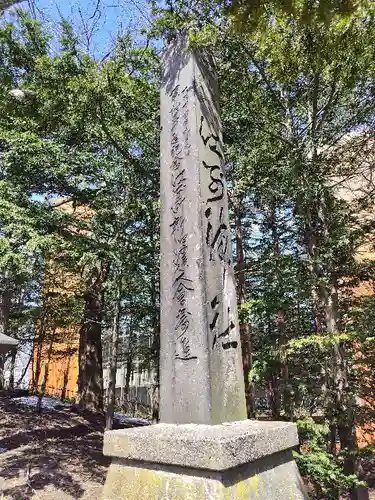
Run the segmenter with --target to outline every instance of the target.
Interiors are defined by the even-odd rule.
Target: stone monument
[[[134,429],[110,431],[104,435],[104,453],[112,458],[103,494],[103,500],[136,500],[304,499],[303,486],[290,449],[298,443],[295,425],[284,422],[260,422],[247,420],[230,232],[228,217],[228,201],[223,167],[224,163],[217,85],[213,63],[207,55],[188,51],[186,34],[182,34],[166,49],[162,62],[161,119],[161,306],[160,367],[160,424]]]
[[[236,294],[231,251],[231,239],[228,217],[228,202],[223,169],[223,154],[220,119],[217,104],[217,86],[211,61],[203,56],[187,52],[183,36],[164,55],[163,66],[161,104],[161,289],[160,412],[161,422],[212,424],[246,419],[241,349],[237,316]]]

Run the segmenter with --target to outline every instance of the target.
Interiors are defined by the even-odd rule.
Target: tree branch
[[[4,12],[4,11],[12,6],[22,2],[25,0],[0,0],[0,14]]]

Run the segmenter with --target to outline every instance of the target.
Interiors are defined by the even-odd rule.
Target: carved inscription
[[[187,255],[188,245],[188,235],[185,229],[186,215],[185,205],[186,199],[186,171],[182,164],[182,159],[190,155],[188,103],[190,89],[186,87],[181,90],[178,84],[172,91],[170,95],[172,105],[170,110],[171,122],[170,137],[171,151],[171,163],[170,167],[172,192],[172,203],[171,207],[172,221],[170,225],[171,235],[173,242],[173,281],[172,285],[173,291],[173,299],[177,306],[177,312],[175,316],[175,358],[184,361],[192,360],[197,358],[192,351],[191,342],[191,321],[192,315],[189,309],[188,302],[189,294],[194,290],[193,283],[189,276],[189,267]],[[180,138],[182,130],[182,141]]]
[[[224,159],[220,137],[211,132],[207,122],[202,115],[200,121],[199,134],[204,147],[207,148],[209,154],[205,155],[207,161],[202,161],[203,171],[209,174],[202,178],[207,180],[207,185],[209,194],[205,200],[206,206],[204,213],[205,219],[205,242],[208,252],[210,266],[218,266],[222,271],[222,286],[225,287],[227,267],[231,265],[230,244],[230,233],[225,212],[226,208],[225,199],[226,195],[224,174],[222,166]],[[212,350],[220,345],[223,350],[234,349],[238,348],[238,342],[231,339],[231,333],[235,326],[229,305],[222,294],[213,297],[209,304],[209,325],[212,342]]]
[[[210,219],[212,214],[212,210],[210,207],[205,210],[205,215],[207,219],[206,236],[206,243],[210,251],[210,261],[213,261],[216,255],[223,262],[228,255],[228,241],[229,237],[228,232],[228,228],[224,221],[223,216],[223,207],[220,207],[220,211],[218,224],[215,230],[214,229]]]
[[[224,323],[228,325],[224,330],[220,332],[218,326],[219,314],[218,310],[221,305],[221,300],[219,300],[218,296],[215,296],[211,303],[210,302],[212,313],[212,320],[209,326],[212,336],[212,347],[213,349],[219,340],[223,341],[221,345],[223,349],[236,348],[239,342],[233,341],[228,340],[230,336],[231,330],[235,329],[235,325],[231,316],[230,308],[228,305],[226,312],[226,316]]]

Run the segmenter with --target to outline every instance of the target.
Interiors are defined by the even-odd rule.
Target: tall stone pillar
[[[162,422],[213,424],[246,419],[246,410],[236,296],[231,247],[231,238],[228,216],[228,201],[223,165],[224,161],[216,79],[212,62],[203,56],[187,52],[185,38],[181,37],[165,51],[163,60],[161,102],[161,289],[160,416]]]
[[[231,246],[221,129],[216,78],[212,62],[205,56],[187,50],[186,36],[180,36],[166,50],[162,63],[161,115],[161,259],[160,424],[141,428],[106,432],[103,453],[113,457],[103,494],[103,500],[219,500],[230,499],[299,500],[305,498],[303,486],[290,449],[298,443],[296,425],[284,422],[260,422],[247,420]]]

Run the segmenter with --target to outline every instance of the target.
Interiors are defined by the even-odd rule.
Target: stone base
[[[212,426],[200,425],[179,425],[163,424],[135,429],[112,431],[105,433],[104,453],[113,457],[104,488],[102,500],[238,500],[242,499],[267,500],[301,500],[307,498],[297,467],[292,457],[291,448],[298,443],[295,425],[286,423],[245,421]]]

